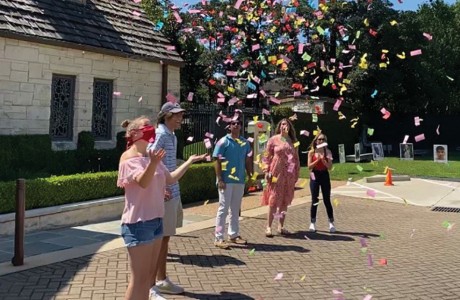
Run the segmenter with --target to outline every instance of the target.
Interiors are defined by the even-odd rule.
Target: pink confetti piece
[[[416,229],[412,229],[412,231],[410,237],[410,238],[414,238],[413,237],[415,233]]]
[[[275,276],[274,280],[281,280],[283,277],[283,273],[279,273]]]
[[[342,100],[338,99],[337,99],[333,107],[334,112],[335,111],[339,111],[338,110],[342,103]]]
[[[175,46],[169,45],[165,47],[167,48],[166,49],[169,51],[174,51],[176,49]]]
[[[207,149],[211,149],[212,147],[211,141],[208,139],[204,139],[205,146]]]
[[[410,52],[410,56],[415,56],[420,55],[422,54],[422,50],[420,49],[416,49],[418,50],[414,50]]]
[[[263,110],[262,108],[262,113],[266,115],[270,115],[270,111],[268,111],[268,110],[264,108]]]
[[[404,139],[402,143],[405,144],[406,144],[409,138],[409,135],[405,135]]]
[[[174,11],[173,14],[175,18],[177,23],[182,23],[182,19],[177,11]]]
[[[142,95],[138,100],[138,102],[141,102],[143,99]]]
[[[371,189],[368,189],[366,192],[367,195],[371,197],[375,197],[376,195],[376,191]]]
[[[270,96],[270,101],[272,101],[274,103],[279,105],[281,102],[282,101],[274,97]]]
[[[248,137],[247,140],[248,142],[253,143],[254,139],[252,137]]]
[[[132,11],[132,15],[136,18],[140,17],[141,13],[137,11]]]
[[[420,126],[420,119],[417,115],[417,117],[414,117],[414,120],[415,126]]]
[[[215,138],[214,137],[214,134],[207,132],[206,131],[205,136],[211,139]]]
[[[315,175],[313,172],[310,172],[310,176],[311,180],[316,180]]]
[[[361,237],[360,240],[361,247],[367,247],[367,240],[365,238]]]
[[[243,1],[244,0],[237,0],[234,6],[235,9],[239,9]]]
[[[368,254],[367,259],[368,257],[368,265],[369,267],[373,266],[373,258],[372,254]]]
[[[438,125],[436,131],[437,135],[440,135],[440,130],[439,132],[440,126],[441,125]]]
[[[307,240],[311,240],[307,237],[309,236],[304,235],[304,238]]]
[[[304,44],[303,43],[299,43],[298,46],[298,54],[303,54]]]
[[[192,142],[193,142],[194,138],[195,137],[191,136],[187,138],[187,141]]]
[[[320,149],[328,146],[329,145],[325,142],[320,144],[319,144],[315,147],[318,149]]]
[[[251,50],[254,51],[255,51],[260,49],[260,44],[254,44],[256,45],[252,45]]]
[[[237,76],[237,72],[235,71],[226,71],[226,75],[229,77],[236,77]]]
[[[119,97],[117,96],[121,96],[121,92],[116,92],[118,91],[114,92],[113,91],[113,95]]]
[[[331,292],[335,295],[343,295],[343,291],[339,289],[335,289]]]
[[[168,102],[176,103],[177,102],[177,98],[172,94],[171,93],[167,93],[166,98]]]
[[[251,150],[247,155],[247,157],[252,157],[253,155],[253,151]]]
[[[372,299],[372,295],[369,294],[367,295],[362,299],[365,300],[371,300]]]
[[[428,34],[430,33],[425,33],[424,31],[423,36],[429,41],[433,40],[432,39],[432,35]]]
[[[421,142],[419,141],[425,140],[425,138],[424,134],[420,134],[414,137],[414,138],[416,142]]]
[[[189,101],[193,101],[194,92],[193,94],[193,92],[189,92],[188,96],[187,97],[188,102]]]
[[[217,226],[215,230],[216,233],[218,233],[222,231],[222,226]]]
[[[134,3],[139,3],[143,0],[133,0]]]

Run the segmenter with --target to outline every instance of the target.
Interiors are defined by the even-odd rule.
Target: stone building
[[[97,148],[114,148],[116,143],[115,139],[122,120],[142,114],[155,116],[168,93],[178,96],[180,88],[180,67],[183,62],[178,53],[169,46],[169,42],[159,32],[154,30],[154,24],[148,20],[138,4],[131,0],[2,0],[0,4],[0,135],[39,134],[51,134],[53,149],[76,149],[78,132],[91,131],[95,136]]]

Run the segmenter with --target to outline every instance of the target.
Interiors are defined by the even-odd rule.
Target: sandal
[[[277,230],[278,234],[283,235],[281,236],[291,235],[291,231],[290,233],[287,229],[284,228],[279,229]]]
[[[267,237],[271,237],[269,238],[273,237],[272,229],[269,227],[267,227],[265,232],[265,236]]]

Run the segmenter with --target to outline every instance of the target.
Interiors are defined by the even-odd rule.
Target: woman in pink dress
[[[147,146],[154,133],[154,128],[146,117],[140,117],[131,121],[126,120],[121,124],[126,130],[126,139],[131,142],[129,147],[122,155],[120,159],[117,185],[125,189],[125,205],[121,220],[121,234],[127,248],[130,262],[131,274],[125,297],[128,300],[147,300],[149,296],[149,290],[152,285],[151,278],[159,252],[163,233],[162,219],[164,214],[164,196],[166,184],[174,183],[181,178],[192,163],[203,159],[206,157],[193,155],[183,164],[173,172],[169,172],[162,162],[165,153],[164,149],[148,152]]]
[[[295,131],[291,122],[287,119],[282,119],[277,125],[275,131],[275,135],[269,139],[264,157],[265,169],[264,167],[265,178],[267,185],[262,198],[262,204],[269,206],[267,225],[265,233],[267,237],[273,237],[271,228],[274,218],[279,219],[279,223],[277,232],[281,235],[286,235],[290,232],[284,228],[287,208],[292,202],[294,194],[295,184],[298,180],[300,167],[298,152],[298,148],[293,145],[297,142]]]

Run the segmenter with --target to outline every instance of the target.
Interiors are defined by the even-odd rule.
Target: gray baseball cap
[[[159,115],[163,115],[170,112],[171,113],[177,113],[185,111],[185,109],[181,108],[179,103],[166,102],[161,108]]]

